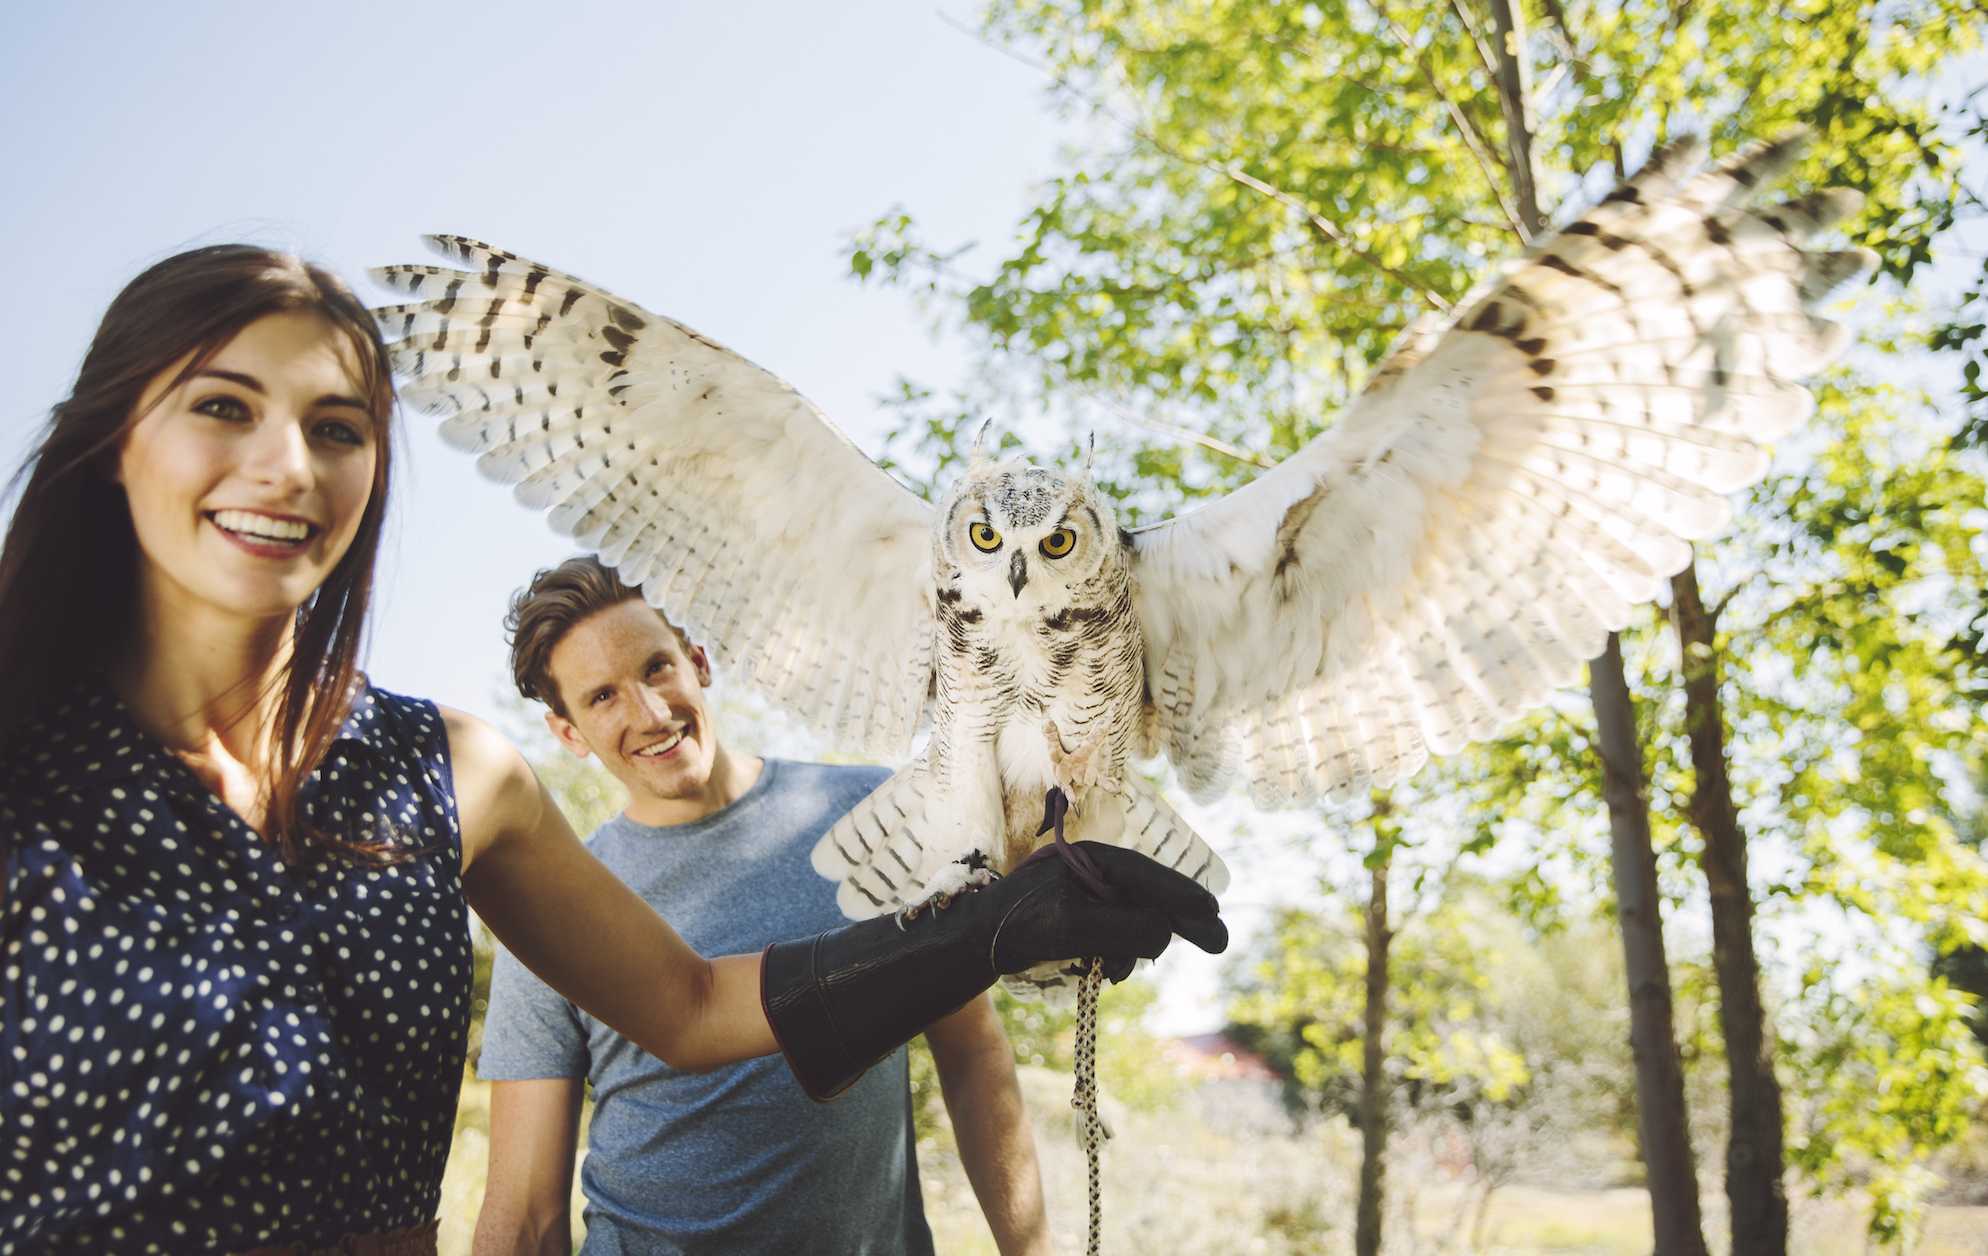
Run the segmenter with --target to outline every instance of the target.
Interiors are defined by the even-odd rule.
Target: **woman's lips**
[[[227,539],[239,548],[260,557],[281,558],[290,557],[303,552],[318,529],[306,520],[237,509],[223,509],[209,512],[204,516]]]

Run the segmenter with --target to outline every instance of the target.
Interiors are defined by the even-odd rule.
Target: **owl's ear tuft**
[[[990,418],[984,422],[977,435],[971,450],[969,466],[969,471],[978,470],[986,464],[985,446],[988,434],[994,421]]]
[[[1087,450],[1079,474],[1086,480],[1090,479],[1091,470],[1095,455],[1095,430],[1087,434]]]

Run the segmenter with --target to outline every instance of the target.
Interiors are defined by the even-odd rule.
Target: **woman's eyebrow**
[[[266,390],[259,380],[248,374],[208,367],[194,373],[194,378],[207,377],[217,378],[234,383],[260,395],[266,395]]]
[[[257,378],[249,374],[209,367],[194,372],[194,378],[211,377],[234,383],[260,395],[267,395],[267,391]],[[362,399],[342,394],[324,394],[316,399],[314,404],[321,406],[338,406],[370,411],[368,404]]]

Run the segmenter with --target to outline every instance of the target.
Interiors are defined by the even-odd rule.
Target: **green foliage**
[[[1161,1111],[1173,1105],[1185,1091],[1166,1044],[1146,1030],[1144,1020],[1158,994],[1150,978],[1137,974],[1126,982],[1106,985],[1099,1000],[1097,1075],[1102,1093],[1135,1112]],[[1054,1012],[1038,999],[1018,999],[997,985],[991,995],[1018,1066],[1034,1066],[1070,1075],[1074,1067],[1075,1010]],[[943,1119],[943,1098],[937,1068],[923,1036],[912,1043],[909,1059],[916,1139],[948,1150],[954,1146],[949,1122]]]
[[[1954,449],[1918,398],[1840,371],[1821,383],[1805,455],[1785,458],[1751,496],[1735,534],[1701,551],[1700,570],[1729,582],[1719,648],[1730,766],[1754,851],[1760,918],[1769,929],[1857,938],[1840,952],[1810,952],[1793,993],[1775,1015],[1789,1108],[1790,1160],[1827,1191],[1861,1186],[1875,1199],[1874,1238],[1903,1242],[1932,1184],[1922,1164],[1932,1151],[1956,1140],[1988,1094],[1973,1025],[1975,998],[1927,969],[1983,944],[1988,895],[1967,779],[1988,749],[1980,623],[1988,605],[1983,504],[1988,492],[1978,459]],[[1584,713],[1545,711],[1465,756],[1452,770],[1503,784],[1474,811],[1479,824],[1507,843],[1528,842],[1537,864],[1588,871],[1601,888],[1602,813]],[[1625,633],[1625,655],[1639,693],[1639,732],[1665,891],[1674,901],[1697,895],[1688,801],[1695,784],[1682,722],[1676,645],[1653,615]],[[1680,1043],[1688,1060],[1722,1053],[1711,992],[1691,990],[1693,971],[1674,966]],[[1566,884],[1534,869],[1522,872],[1514,899],[1536,920],[1553,917]]]
[[[1856,1180],[1873,1199],[1872,1237],[1881,1243],[1914,1244],[1927,1193],[1939,1180],[1922,1166],[1931,1151],[1961,1140],[1988,1090],[1988,1068],[1967,1023],[1970,1000],[1943,982],[1846,981],[1816,965],[1804,975],[1799,1018],[1805,1032],[1783,1046],[1780,1062],[1788,1079],[1791,1123],[1787,1147],[1790,1162],[1819,1182]]]
[[[1136,1112],[1163,1109],[1177,1100],[1184,1090],[1165,1043],[1146,1030],[1144,1020],[1157,998],[1157,990],[1149,975],[1137,974],[1123,983],[1106,984],[1099,999],[1097,1073],[1102,1091]],[[1069,1073],[1074,1067],[1075,1011],[1053,1011],[1037,999],[1017,999],[998,986],[994,992],[995,1004],[1018,1065],[1032,1065]]]
[[[1976,447],[1988,446],[1988,380],[1983,380],[1983,367],[1988,364],[1988,260],[1984,260],[1982,269],[1942,324],[1935,328],[1929,342],[1931,349],[1961,354],[1961,399],[1971,412],[1967,422],[1956,435],[1956,443]],[[1979,143],[1988,143],[1988,114],[1977,112],[1968,134]],[[1964,190],[1965,203],[1978,214],[1985,207],[1980,195]],[[1977,88],[1969,99],[1979,101],[1981,89]]]
[[[530,757],[531,767],[551,794],[577,835],[584,838],[620,812],[628,803],[627,790],[593,759],[577,759],[562,748],[554,747]]]
[[[1215,443],[1113,441],[1112,473],[1139,520],[1236,483],[1301,446],[1366,379],[1396,334],[1420,310],[1455,303],[1494,260],[1520,247],[1502,113],[1492,81],[1488,15],[1474,6],[1238,0],[1192,5],[1149,0],[991,0],[988,34],[1041,57],[1067,105],[1096,109],[1105,138],[1045,184],[989,276],[963,274],[960,250],[921,245],[911,214],[898,208],[850,241],[851,272],[941,300],[987,352],[987,392],[1027,391],[1082,420],[1095,408],[1195,430]],[[1529,18],[1542,201],[1591,201],[1629,153],[1686,130],[1707,133],[1718,152],[1805,123],[1817,140],[1789,187],[1855,186],[1868,200],[1847,234],[1880,253],[1887,273],[1902,281],[1930,257],[1931,241],[1952,222],[1960,194],[1955,150],[1939,137],[1937,113],[1910,86],[1978,43],[1984,14],[1963,0],[1849,4],[1763,0],[1709,7],[1623,0],[1549,3]],[[902,431],[928,461],[961,450],[987,407],[985,396],[936,405],[907,383]]]
[[[1495,1024],[1485,1004],[1491,987],[1490,970],[1505,959],[1484,938],[1460,903],[1446,902],[1412,920],[1394,936],[1389,957],[1389,1006],[1384,1038],[1391,1072],[1405,1084],[1411,1106],[1445,1107],[1505,1103],[1531,1078],[1527,1064]],[[1362,1073],[1367,959],[1359,907],[1349,906],[1338,912],[1319,913],[1289,907],[1278,912],[1240,997],[1230,1007],[1231,1020],[1284,1038],[1298,1082],[1329,1106],[1353,1111]]]
[[[1448,307],[1521,243],[1503,112],[1490,75],[1489,15],[1476,4],[989,0],[988,35],[1042,59],[1066,108],[1094,111],[1097,138],[1041,187],[1012,241],[970,275],[961,249],[927,247],[902,209],[851,241],[855,274],[904,286],[957,321],[982,354],[978,380],[953,398],[904,384],[891,453],[897,470],[928,487],[941,483],[985,415],[1003,405],[1042,413],[1071,430],[1129,420],[1135,434],[1105,442],[1096,467],[1130,524],[1234,486],[1303,445],[1366,381],[1398,330],[1421,311]],[[1831,1050],[1845,1050],[1844,1087],[1885,1086],[1884,1118],[1853,1122],[1854,1103],[1803,1108],[1804,1167],[1831,1186],[1883,1165],[1880,1238],[1904,1234],[1920,1162],[1981,1092],[1964,1054],[1969,1001],[1950,987],[1926,1005],[1885,1003],[1879,992],[1927,987],[1926,962],[1982,944],[1983,867],[1960,833],[1966,774],[1988,759],[1984,476],[1968,444],[1981,438],[1867,365],[1911,345],[1871,340],[1863,374],[1841,370],[1823,383],[1817,424],[1791,442],[1730,533],[1700,548],[1699,578],[1723,615],[1717,645],[1734,788],[1753,841],[1762,926],[1799,933],[1809,912],[1837,911],[1851,937],[1902,941],[1868,947],[1869,980],[1838,973],[1788,992],[1779,1014],[1785,1071],[1808,1079]],[[1867,198],[1843,233],[1879,254],[1888,281],[1911,280],[1967,202],[1954,141],[1925,87],[1980,43],[1988,11],[1966,0],[1745,0],[1715,7],[1640,0],[1542,0],[1526,16],[1541,200],[1549,217],[1583,207],[1656,142],[1695,130],[1720,154],[1802,123],[1815,140],[1784,190],[1849,185]],[[1501,894],[1539,947],[1609,898],[1606,815],[1586,704],[1568,700],[1527,718],[1495,741],[1427,769],[1415,786],[1453,825],[1439,845],[1499,858]],[[1263,977],[1244,1013],[1293,1031],[1288,1054],[1315,1087],[1344,1084],[1362,961],[1342,913],[1286,917],[1274,943],[1289,976]],[[1393,1054],[1436,1094],[1463,1078],[1525,1092],[1485,1042],[1510,1009],[1472,981],[1489,970],[1403,928],[1404,994]],[[1661,612],[1643,611],[1624,635],[1664,895],[1675,904],[1701,895],[1676,642]],[[1969,356],[1968,399],[1980,407],[1980,285],[1934,343]],[[1710,1059],[1721,1050],[1709,999],[1680,1004],[1688,1050]],[[1536,1079],[1565,1059],[1508,1026],[1497,1039]],[[1955,1062],[1916,1071],[1873,1061],[1907,1059],[1913,1044],[1934,1043]],[[1830,1000],[1861,988],[1869,1011]],[[1427,832],[1402,843],[1436,859]]]

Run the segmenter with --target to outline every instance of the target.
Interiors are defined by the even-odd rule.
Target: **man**
[[[475,1255],[567,1253],[572,1166],[583,1083],[592,1082],[595,1105],[582,1177],[590,1253],[931,1253],[917,1175],[905,1051],[894,1054],[831,1104],[809,1100],[778,1056],[729,1066],[701,1076],[672,1069],[566,1002],[507,955],[498,956],[478,1072],[492,1084],[488,1185],[475,1236]],[[713,679],[707,657],[597,560],[579,557],[539,574],[511,605],[514,678],[522,694],[546,703],[548,728],[574,756],[594,755],[629,791],[628,809],[590,836],[586,845],[706,954],[743,952],[843,924],[831,884],[813,871],[809,855],[819,836],[888,775],[881,769],[794,763],[728,753],[705,698]],[[1003,1255],[1048,1251],[1040,1178],[1008,1044],[985,994],[926,1032],[968,1177]]]

